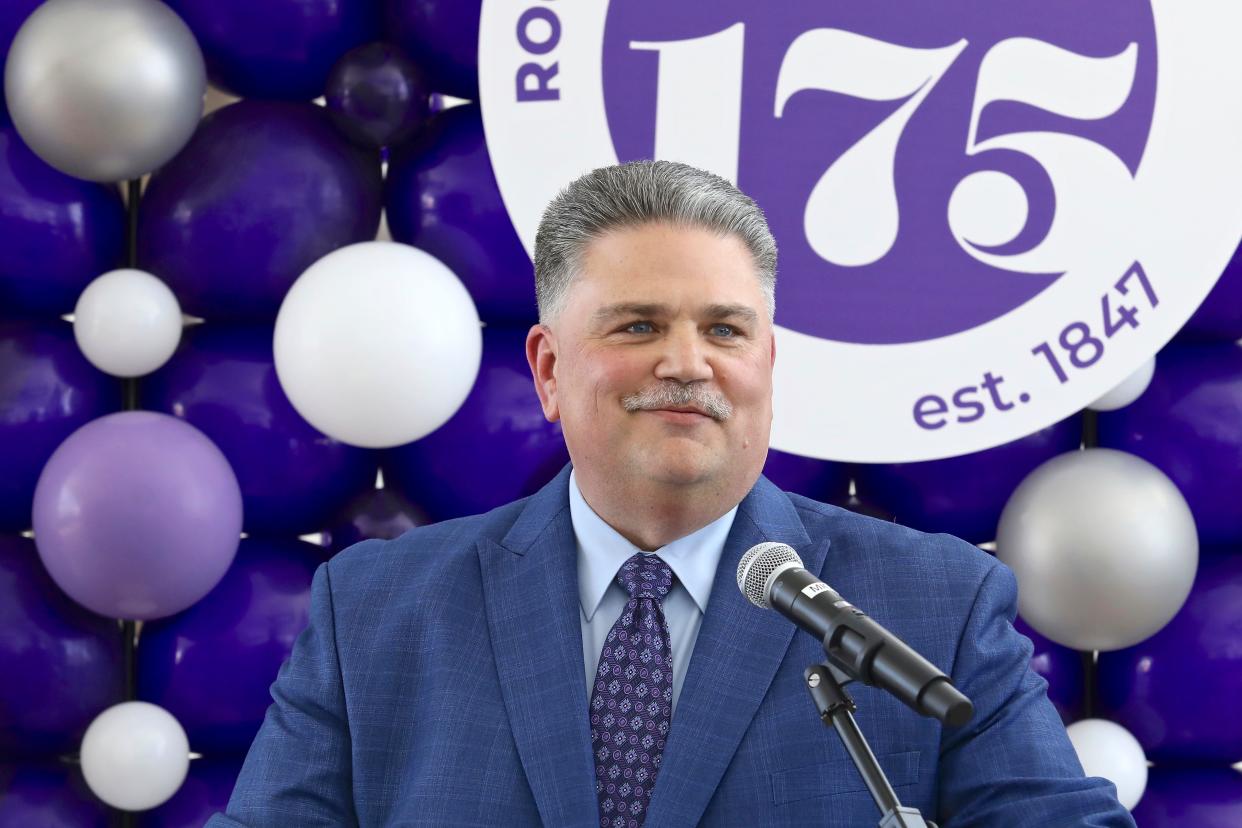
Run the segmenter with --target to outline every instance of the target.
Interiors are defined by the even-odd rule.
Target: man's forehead
[[[754,271],[753,258],[741,239],[692,226],[686,227],[657,222],[612,229],[588,243],[568,289],[568,301],[577,307],[573,315],[589,324],[627,314],[646,316],[685,314],[696,317],[732,315],[737,322],[767,315],[767,302],[758,273]]]

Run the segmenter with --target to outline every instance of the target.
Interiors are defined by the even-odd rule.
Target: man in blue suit
[[[1107,781],[1085,777],[1040,678],[1028,669],[1032,645],[1012,628],[1017,586],[1008,568],[953,536],[924,534],[780,491],[762,476],[772,416],[773,319],[776,248],[760,210],[749,198],[716,176],[670,162],[639,162],[595,171],[572,183],[546,210],[536,240],[535,263],[541,322],[528,335],[528,357],[545,416],[561,421],[572,464],[537,494],[482,515],[416,529],[393,541],[365,541],[334,557],[314,574],[310,621],[272,688],[273,700],[227,808],[210,826],[416,825],[681,826],[867,826],[880,820],[875,805],[837,737],[822,725],[803,685],[802,670],[824,658],[820,644],[781,616],[749,605],[734,583],[745,550],[764,541],[787,542],[813,571],[942,669],[975,704],[975,718],[958,730],[918,716],[885,693],[854,684],[858,721],[901,800],[947,828],[976,826],[1133,826]]]

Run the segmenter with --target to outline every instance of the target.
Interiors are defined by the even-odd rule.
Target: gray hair
[[[777,249],[763,212],[753,200],[724,178],[682,163],[662,160],[643,160],[597,169],[573,181],[549,203],[540,221],[535,240],[534,266],[540,322],[552,320],[564,305],[566,294],[579,270],[584,252],[590,242],[612,230],[659,222],[704,229],[740,239],[752,254],[770,319],[774,317]]]

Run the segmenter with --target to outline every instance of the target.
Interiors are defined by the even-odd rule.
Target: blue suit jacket
[[[310,621],[272,687],[273,703],[247,757],[228,808],[208,826],[598,825],[580,634],[575,542],[567,500],[568,469],[536,495],[482,515],[415,529],[393,541],[362,541],[318,568],[313,581]],[[776,613],[749,605],[736,587],[735,570],[741,555],[756,542],[779,540],[798,549],[807,567],[951,675],[976,706],[975,719],[958,731],[918,716],[881,691],[853,683],[857,720],[904,804],[916,806],[944,828],[967,826],[1134,826],[1105,780],[1085,778],[1040,678],[1029,670],[1031,644],[1011,627],[1017,589],[1010,571],[985,552],[948,535],[928,535],[780,491],[762,477],[740,505],[722,556],[682,690],[647,817],[647,826],[874,826],[880,815],[835,733],[820,722],[803,685],[802,670],[824,656],[819,642]]]

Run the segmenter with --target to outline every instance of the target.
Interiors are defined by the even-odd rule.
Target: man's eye
[[[711,332],[716,336],[726,338],[734,336],[736,332],[735,328],[731,325],[725,324],[716,324],[711,327]]]
[[[625,328],[626,332],[639,333],[651,333],[653,329],[652,323],[643,321],[632,323]]]

